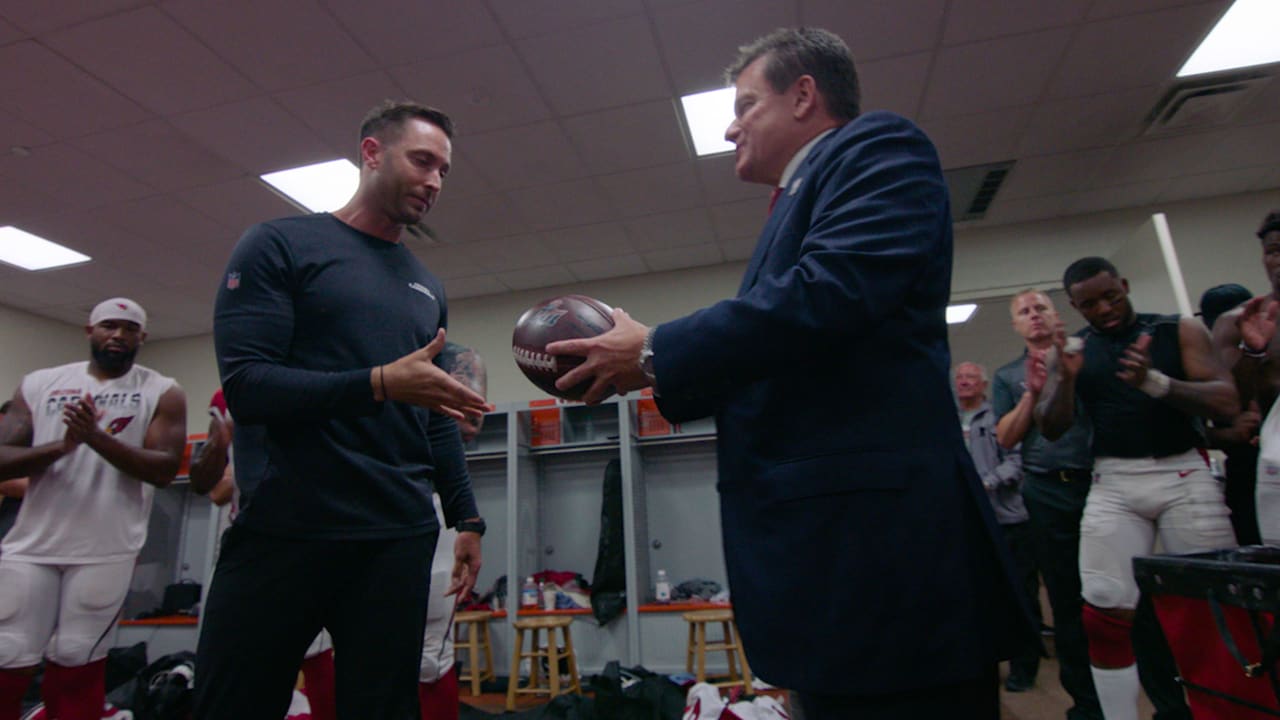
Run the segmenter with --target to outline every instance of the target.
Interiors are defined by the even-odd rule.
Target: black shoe
[[[1028,691],[1034,686],[1034,681],[1010,675],[1006,680],[1004,686],[1008,692],[1017,693]]]

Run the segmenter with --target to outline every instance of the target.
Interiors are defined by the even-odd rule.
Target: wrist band
[[[1267,350],[1265,347],[1261,350],[1255,350],[1250,348],[1242,339],[1238,345],[1238,348],[1245,357],[1256,359],[1266,359],[1268,355]]]
[[[1171,386],[1171,380],[1166,374],[1156,369],[1152,368],[1147,370],[1146,376],[1138,389],[1150,396],[1157,399],[1163,398],[1169,394]]]
[[[379,382],[383,401],[389,400],[386,390],[384,372],[384,366],[379,366]]]

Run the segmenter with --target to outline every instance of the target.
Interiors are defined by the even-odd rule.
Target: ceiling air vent
[[[1014,165],[1014,160],[995,163],[944,170],[944,176],[950,192],[953,222],[973,221],[982,219],[994,200],[999,189]]]
[[[1227,123],[1272,79],[1268,73],[1257,70],[1245,70],[1183,80],[1178,82],[1166,92],[1147,115],[1142,134],[1148,136],[1174,134],[1218,127]]]

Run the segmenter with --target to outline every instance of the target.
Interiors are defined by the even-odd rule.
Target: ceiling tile
[[[1209,132],[1141,140],[1116,149],[1100,178],[1118,184],[1147,180],[1166,179],[1201,173],[1280,163],[1280,143],[1275,143],[1275,138],[1280,136],[1280,122]]]
[[[1104,2],[1096,2],[1090,10],[1087,17],[1091,20],[1128,15],[1139,14],[1197,4],[1213,5],[1219,8],[1220,12],[1224,12],[1233,0],[1108,0]]]
[[[1163,92],[1160,87],[1147,87],[1063,100],[1044,101],[1036,106],[1018,145],[1019,152],[1024,155],[1044,155],[1094,147],[1112,146],[1136,137],[1141,130],[1147,115]]]
[[[28,34],[16,26],[0,18],[0,45],[6,45],[26,38]]]
[[[858,64],[857,70],[859,77],[862,109],[866,111],[875,110],[888,110],[910,118],[917,117],[933,60],[933,53],[918,53],[910,55]]]
[[[1014,9],[1004,0],[965,0],[963,11],[952,12],[948,16],[943,37],[943,45],[954,45],[1068,25],[1082,19],[1093,0],[1021,0]]]
[[[982,222],[973,224],[984,226],[1015,223],[1059,217],[1065,214],[1068,200],[1068,195],[1059,194],[1035,197],[1014,198],[1002,197],[1003,189]],[[964,251],[963,238],[958,233],[956,247],[957,256]]]
[[[554,111],[566,115],[671,97],[673,93],[668,83],[649,25],[643,18],[634,17],[597,24],[586,30],[556,33],[519,41],[517,45],[518,52]]]
[[[1280,121],[1280,82],[1273,77],[1260,87],[1256,95],[1240,110],[1235,119],[1252,123]]]
[[[386,66],[415,62],[425,57],[439,57],[473,48],[494,45],[503,41],[500,29],[483,3],[464,0],[445,2],[404,2],[400,0],[362,0],[358,2],[343,0],[321,0],[331,13],[343,24],[361,46],[380,63]]]
[[[4,143],[3,149],[7,150],[14,147],[23,147],[28,148],[53,142],[53,137],[34,125],[23,121],[10,112],[0,110],[0,142]]]
[[[676,247],[707,243],[715,239],[715,232],[708,212],[703,208],[694,208],[686,210],[656,214],[631,220],[625,223],[632,246],[642,253]]]
[[[267,2],[252,0],[222,0],[215,2],[200,0],[167,0],[161,7],[207,46],[260,87],[272,92],[372,70],[373,61],[332,17],[313,0],[274,0]]]
[[[402,98],[405,94],[386,72],[375,71],[274,94],[273,99],[283,108],[310,128],[338,154],[354,161],[358,152],[359,129],[366,113],[385,100]]]
[[[171,118],[172,124],[195,140],[254,175],[334,159],[333,151],[313,132],[269,98],[261,97],[250,100],[226,104]]]
[[[1240,193],[1254,190],[1268,175],[1272,168],[1264,166],[1184,176],[1173,179],[1157,198],[1158,202],[1172,202]]]
[[[587,172],[560,126],[552,122],[543,122],[532,125],[495,131],[471,137],[467,142],[467,153],[482,176],[494,187],[503,190],[567,181],[585,176]]]
[[[454,137],[450,171],[443,187],[447,189],[443,197],[449,199],[488,194],[492,194],[494,190],[484,178],[466,152],[467,140],[463,138]]]
[[[260,91],[243,75],[216,55],[178,23],[154,7],[144,8],[85,23],[47,36],[44,40],[49,47],[84,68],[92,68],[93,74],[140,104],[157,113],[174,113],[203,108],[256,95]]]
[[[557,228],[543,234],[544,244],[561,260],[567,262],[578,261],[625,255],[632,253],[634,249],[630,244],[624,226],[620,223],[603,223],[586,226]]]
[[[639,0],[489,0],[489,6],[497,17],[506,34],[514,38],[521,38],[558,32],[610,19],[643,13],[644,7]]]
[[[757,244],[757,236],[743,236],[735,238],[724,238],[716,241],[726,261],[732,261],[749,260],[752,255]]]
[[[71,211],[101,206],[154,194],[155,190],[137,181],[80,150],[64,144],[41,147],[29,157],[18,157],[8,154],[0,155],[0,176],[21,182],[32,191],[55,198],[58,211]]]
[[[680,118],[674,102],[670,99],[565,118],[563,124],[572,141],[592,173],[604,174],[676,162],[690,158],[692,154],[686,142]]]
[[[460,250],[485,271],[493,273],[511,271],[544,266],[556,259],[543,243],[539,234],[510,236],[499,239],[470,242],[458,246]]]
[[[1029,104],[1038,99],[1063,54],[1071,35],[1071,29],[1055,29],[942,49],[939,53],[926,90],[921,118],[929,118],[976,113]]]
[[[936,119],[922,122],[922,127],[937,147],[943,168],[964,167],[1013,159],[1016,155],[1017,142],[1031,112],[1029,105],[995,112]]]
[[[608,198],[592,178],[551,185],[535,185],[508,193],[516,212],[527,222],[528,229],[547,230],[562,227],[598,223],[614,217],[615,213]]]
[[[631,171],[600,177],[598,182],[623,217],[631,217],[650,214],[672,209],[693,207],[703,202],[693,163],[681,163],[673,165]]]
[[[0,176],[0,225],[23,225],[24,220],[46,214],[57,205],[52,196],[44,195],[31,189],[19,174],[17,177],[11,178]]]
[[[243,171],[207,150],[163,121],[155,120],[72,140],[71,144],[101,160],[158,189],[182,189],[226,181],[241,175]]]
[[[497,45],[458,53],[447,58],[449,67],[467,67],[466,73],[440,72],[442,63],[437,58],[390,69],[391,75],[413,97],[424,103],[441,108],[449,114],[455,122],[460,137],[501,128],[527,124],[549,118],[552,113],[525,68],[509,45]]]
[[[767,218],[767,202],[763,203],[759,198],[752,198],[747,200],[718,204],[710,207],[711,216],[717,237],[722,238],[750,237],[754,241],[755,237],[760,233]]]
[[[64,0],[6,0],[0,12],[6,19],[33,35],[41,35],[60,28],[105,16],[127,9],[149,4],[152,0],[95,0],[91,2],[80,2]]]
[[[491,275],[480,275],[476,276],[451,278],[445,282],[446,295],[448,299],[453,300],[469,297],[503,293],[507,292],[511,289],[504,285]]]
[[[623,255],[625,256],[608,257],[569,263],[568,267],[571,273],[580,281],[588,281],[643,274],[649,271],[640,255]]]
[[[661,272],[685,268],[712,265],[724,262],[724,258],[718,245],[714,243],[704,243],[704,244],[665,249],[643,254],[644,261],[653,272]]]
[[[24,229],[93,257],[93,263],[66,269],[69,274],[63,277],[91,275],[104,263],[111,265],[115,263],[125,266],[131,265],[133,256],[149,247],[145,241],[113,226],[96,221],[89,211],[69,211],[33,219],[24,224]]]
[[[230,230],[171,196],[153,196],[139,200],[112,204],[90,211],[87,216],[91,221],[119,229],[150,244],[153,248],[185,258],[183,262],[223,268],[239,235],[239,230]]]
[[[28,41],[0,47],[0,109],[53,138],[65,138],[141,121],[150,116],[146,111],[90,74],[73,65],[41,45]]]
[[[484,239],[518,234],[528,232],[529,225],[519,214],[507,196],[500,194],[443,198],[427,217],[425,221],[436,233],[443,242],[459,244]]]
[[[1070,194],[1067,201],[1066,210],[1072,214],[1083,214],[1123,208],[1146,206],[1154,202],[1170,182],[1165,178],[1152,181],[1098,188]]]
[[[1007,201],[1072,192],[1091,185],[1112,153],[1109,149],[1094,150],[1045,156],[1020,158],[1016,163],[996,196],[996,206],[1003,206]]]
[[[1173,79],[1176,72],[1206,33],[1219,12],[1215,4],[1183,7],[1165,11],[1105,20],[1086,24],[1076,34],[1048,91],[1049,98],[1062,98],[1096,94],[1106,91],[1166,84]],[[1140,43],[1145,38],[1159,38],[1159,42]],[[1134,50],[1140,44],[1141,51]]]
[[[947,3],[943,0],[863,0],[854,7],[846,0],[801,0],[801,22],[808,26],[825,28],[838,34],[848,45],[861,70],[863,61],[917,52],[933,48],[938,42]]]
[[[762,184],[744,182],[738,179],[735,172],[735,154],[728,154],[698,158],[696,164],[698,177],[708,202],[713,203],[721,203],[739,200],[759,198],[760,208],[767,208],[770,188]]]
[[[242,177],[231,181],[180,191],[174,194],[178,199],[222,225],[237,232],[242,232],[252,225],[267,220],[301,214],[301,210],[284,200],[255,177]]]
[[[570,284],[578,281],[563,264],[495,274],[498,281],[512,290],[524,290]]]
[[[739,47],[779,27],[794,27],[798,21],[795,4],[790,2],[759,2],[751,0],[704,0],[672,8],[654,11],[654,22],[665,65],[675,81],[676,96],[723,87],[725,83],[723,75],[725,67],[734,61]]]

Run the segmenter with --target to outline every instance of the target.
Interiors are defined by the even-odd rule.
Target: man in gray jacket
[[[1037,572],[1034,558],[1028,513],[1022,497],[1022,472],[1019,445],[1008,451],[998,444],[996,434],[997,419],[987,398],[988,375],[985,367],[971,362],[962,362],[953,370],[954,388],[962,427],[971,456],[1009,546],[1018,574],[1027,593],[1029,606],[1035,609],[1039,605]],[[1005,687],[1009,692],[1023,692],[1034,686],[1040,660],[1039,652],[1029,651],[1012,659]]]

